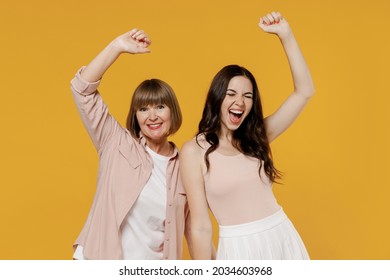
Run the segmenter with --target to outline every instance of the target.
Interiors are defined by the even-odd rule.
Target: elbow
[[[205,236],[212,235],[212,227],[210,223],[210,225],[206,224],[197,226],[196,225],[192,225],[190,230],[191,232],[191,234],[200,234]]]
[[[205,238],[211,238],[212,236],[212,225],[210,221],[205,221],[196,223],[195,221],[195,224],[193,219],[192,221],[190,231],[191,232],[191,236],[201,236]]]
[[[315,93],[315,89],[313,81],[311,81],[307,86],[305,89],[305,94],[306,92],[305,96],[308,98],[311,98],[314,94]]]
[[[314,92],[315,94],[315,89],[313,84],[312,84],[295,91],[299,94],[299,95],[303,97],[307,100],[309,100],[312,96],[313,98]]]
[[[314,85],[311,85],[313,86],[309,88],[306,93],[306,97],[309,99],[314,96],[315,90]]]
[[[314,83],[310,75],[309,76],[297,83],[294,83],[294,91],[304,98],[309,99],[313,96],[315,92],[315,88]]]

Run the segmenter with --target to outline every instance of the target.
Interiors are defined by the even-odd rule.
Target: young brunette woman
[[[183,146],[181,153],[181,174],[188,198],[191,214],[191,234],[195,259],[211,259],[213,255],[212,234],[212,226],[209,216],[208,209],[210,208],[219,225],[219,240],[216,259],[309,259],[308,253],[299,235],[273,194],[272,185],[281,176],[274,165],[269,144],[285,131],[299,115],[313,94],[314,90],[311,75],[288,23],[279,12],[273,12],[261,18],[259,25],[265,32],[275,34],[279,37],[290,64],[294,85],[292,93],[276,112],[264,119],[259,92],[255,78],[246,68],[236,65],[226,66],[216,74],[210,86],[197,136]]]

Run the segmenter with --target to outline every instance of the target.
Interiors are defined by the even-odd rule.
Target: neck
[[[218,135],[219,141],[219,148],[223,150],[227,151],[230,153],[240,151],[240,150],[237,144],[237,140],[234,140],[233,137],[233,131],[231,130],[226,129],[222,129]]]
[[[171,144],[165,139],[164,141],[158,142],[151,141],[147,141],[146,144],[150,149],[159,154],[164,156],[168,156],[172,155],[173,151],[173,148]]]
[[[232,143],[233,137],[233,131],[229,130],[224,127],[221,127],[221,129],[219,133],[218,134],[219,141],[228,142]]]

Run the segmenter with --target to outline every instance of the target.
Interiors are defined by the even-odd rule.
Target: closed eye
[[[234,96],[238,93],[236,91],[231,89],[227,89],[226,95],[230,96]]]

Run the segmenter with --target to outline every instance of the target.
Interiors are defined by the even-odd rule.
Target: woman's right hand
[[[151,51],[147,48],[151,43],[151,41],[147,34],[145,34],[143,30],[139,30],[135,28],[121,35],[116,38],[93,59],[84,69],[80,74],[82,79],[89,82],[95,82],[101,79],[104,74],[120,55],[122,53],[138,54],[139,53],[147,53]]]
[[[151,45],[151,41],[148,35],[142,30],[140,30],[136,28],[134,28],[134,29],[119,36],[114,40],[114,42],[120,53],[129,53],[131,54],[148,53],[151,51],[147,48]]]

